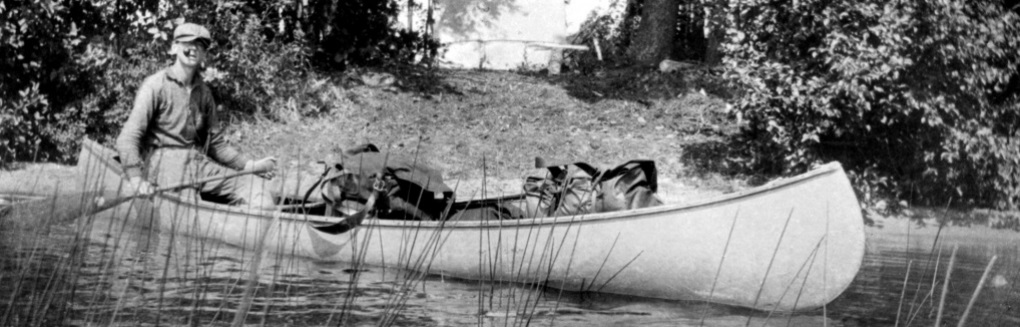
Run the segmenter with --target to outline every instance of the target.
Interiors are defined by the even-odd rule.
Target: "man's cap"
[[[190,42],[198,40],[204,42],[208,46],[212,41],[210,32],[204,27],[200,25],[192,23],[185,23],[176,27],[174,31],[174,42]]]

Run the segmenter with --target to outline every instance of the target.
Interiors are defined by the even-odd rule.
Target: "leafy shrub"
[[[24,159],[28,156],[36,156],[40,140],[29,138],[33,135],[38,135],[41,125],[45,123],[45,116],[48,105],[46,98],[39,94],[39,84],[33,84],[28,88],[21,91],[11,104],[0,98],[0,157],[5,165],[16,159]]]
[[[213,65],[219,72],[212,70],[206,74],[207,80],[211,81],[218,94],[221,103],[233,109],[261,115],[271,114],[270,104],[274,98],[285,98],[299,92],[302,87],[302,82],[308,73],[308,57],[299,37],[294,42],[271,41],[262,33],[263,23],[257,16],[238,13],[231,13],[224,16],[216,26],[219,30],[226,30],[225,35],[233,35],[232,41],[216,51]]]
[[[749,122],[741,143],[754,159],[747,167],[773,173],[802,171],[818,161],[836,159],[874,183],[870,186],[897,197],[944,203],[951,198],[964,199],[955,203],[1016,206],[1018,191],[1017,94],[1004,88],[1016,76],[1020,55],[1020,22],[1015,14],[992,2],[915,0],[903,1],[805,1],[779,3],[762,1],[743,3],[742,15],[731,16],[725,48],[727,74],[744,94],[736,107]]]
[[[80,26],[85,26],[84,18],[90,17],[86,12],[91,9],[79,6],[69,7],[54,1],[12,1],[0,5],[0,167],[8,166],[12,161],[54,157],[59,155],[54,146],[57,142],[47,127],[52,123],[59,121],[63,106],[74,101],[90,89],[87,77],[81,74],[72,58],[75,51],[81,48],[84,38]],[[72,12],[80,14],[72,17],[67,17]]]

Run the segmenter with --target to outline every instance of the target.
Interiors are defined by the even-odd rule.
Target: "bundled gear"
[[[322,198],[327,204],[326,215],[339,215],[348,216],[362,211],[374,210],[374,216],[385,219],[434,220],[442,218],[445,211],[453,201],[453,191],[443,181],[441,174],[435,170],[402,157],[381,153],[375,145],[367,144],[344,153],[339,163],[326,164],[326,169],[319,180],[306,194],[305,199],[316,189],[320,190]],[[373,201],[369,201],[374,193],[378,197]]]
[[[545,168],[549,174],[545,177],[527,177],[523,195],[504,198],[455,203],[452,189],[446,185],[438,171],[402,157],[383,154],[374,145],[368,144],[343,153],[339,163],[328,163],[322,176],[306,193],[302,203],[306,203],[310,195],[317,190],[326,205],[326,216],[363,217],[369,215],[383,219],[426,220],[452,219],[457,220],[480,220],[534,218],[577,215],[652,207],[663,204],[657,195],[657,174],[654,162],[649,160],[633,160],[612,168],[603,170],[582,162],[560,165],[548,165],[540,158],[536,158],[536,168]]]
[[[656,170],[654,162],[649,160],[633,160],[608,170],[601,170],[589,164],[581,162],[565,165],[548,165],[540,158],[536,158],[536,168],[547,168],[548,177],[528,177],[524,186],[526,197],[525,215],[529,217],[540,217],[563,216],[634,209],[656,206],[663,204],[655,194],[657,190]]]

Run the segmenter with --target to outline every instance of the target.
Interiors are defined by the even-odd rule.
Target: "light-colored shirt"
[[[241,170],[249,158],[227,143],[223,136],[216,107],[210,90],[198,74],[194,75],[189,86],[184,84],[184,72],[170,66],[146,78],[137,92],[132,110],[117,139],[116,144],[125,173],[130,177],[140,176],[143,163],[142,154],[158,147],[193,148],[207,155],[225,166]]]

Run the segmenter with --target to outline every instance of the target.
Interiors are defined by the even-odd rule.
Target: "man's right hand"
[[[133,191],[137,195],[149,195],[153,194],[154,188],[152,184],[140,177],[133,177],[129,179],[127,187],[129,191]]]
[[[249,171],[255,171],[258,176],[268,179],[275,177],[275,172],[277,163],[277,159],[274,157],[268,157],[258,160],[251,160],[246,163],[244,170]]]

